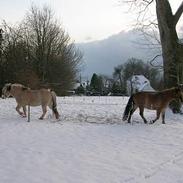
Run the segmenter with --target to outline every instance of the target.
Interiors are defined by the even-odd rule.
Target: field
[[[4,100],[0,98],[0,182],[5,183],[183,183],[183,115],[173,115],[169,109],[166,113],[166,125],[161,124],[161,120],[152,125],[145,125],[142,120],[137,111],[132,118],[133,124],[128,124],[121,120],[124,109],[127,102],[128,97],[60,97],[58,100],[58,109],[61,114],[61,120],[57,121],[51,117],[51,110],[48,113],[45,120],[39,120],[41,113],[40,107],[31,108],[31,122],[28,123],[26,118],[21,118],[15,111],[16,102],[13,98]],[[145,110],[145,116],[149,120],[154,118],[156,112]]]

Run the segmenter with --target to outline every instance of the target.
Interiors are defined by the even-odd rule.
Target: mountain
[[[82,71],[82,76],[88,77],[90,78],[93,73],[109,75],[112,75],[115,66],[116,66],[125,62],[130,58],[134,57],[135,58],[141,59],[145,61],[150,60],[154,55],[154,53],[153,53],[146,48],[143,48],[142,43],[142,36],[137,32],[133,31],[129,31],[127,32],[123,31],[115,35],[113,35],[103,40],[90,42],[86,43],[78,43],[77,45],[79,49],[83,52],[84,56],[84,67]]]

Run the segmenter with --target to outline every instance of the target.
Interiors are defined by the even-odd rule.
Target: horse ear
[[[180,89],[183,91],[183,84],[179,84],[178,87]]]

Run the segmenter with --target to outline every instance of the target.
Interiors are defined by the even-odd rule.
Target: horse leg
[[[47,106],[46,105],[42,105],[42,107],[43,113],[39,119],[42,120],[44,117],[47,111]]]
[[[54,108],[53,109],[53,104],[52,103],[47,106],[52,110],[52,116],[55,116],[57,120],[58,119],[59,119],[60,116],[56,107]]]
[[[26,117],[27,116],[26,111],[26,106],[23,106],[23,114],[24,112],[23,117]]]
[[[19,115],[23,116],[24,113],[20,111],[21,105],[17,104],[16,108],[16,112],[17,111]]]
[[[138,107],[134,106],[133,107],[130,111],[130,113],[128,119],[128,123],[131,123],[131,118],[133,114],[137,108]]]
[[[144,112],[144,108],[143,107],[139,107],[140,111],[140,115],[144,121],[145,125],[147,122],[147,121],[143,114]]]
[[[159,110],[157,110],[157,115],[155,119],[151,121],[151,124],[155,123],[159,118],[160,116],[161,111]]]
[[[48,105],[48,106],[52,111],[52,116],[50,117],[54,117],[55,114],[52,109],[52,105]]]
[[[162,124],[165,124],[165,111],[163,111],[162,114]]]

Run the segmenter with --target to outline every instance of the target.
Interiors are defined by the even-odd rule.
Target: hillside
[[[81,49],[81,50],[84,54],[84,70],[82,71],[82,75],[87,76],[91,76],[93,72],[104,74],[111,75],[114,67],[127,61],[127,59],[133,57],[147,61],[151,59],[155,54],[152,50],[149,50],[142,45],[144,43],[143,41],[143,37],[138,33],[134,31],[125,32],[123,31],[118,34],[114,35],[113,35],[103,40],[86,43],[80,43],[76,45]]]

